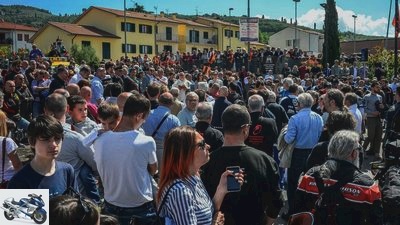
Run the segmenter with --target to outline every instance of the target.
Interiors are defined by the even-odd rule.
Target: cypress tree
[[[323,66],[326,66],[326,63],[328,63],[332,66],[335,59],[340,59],[340,44],[339,40],[338,21],[338,17],[335,0],[327,0],[325,7],[325,11],[324,32],[323,57]]]

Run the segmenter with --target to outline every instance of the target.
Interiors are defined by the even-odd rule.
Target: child
[[[117,126],[120,120],[119,108],[116,104],[112,104],[105,102],[100,105],[98,109],[98,117],[102,125],[102,127],[100,128],[94,129],[85,137],[83,141],[84,145],[88,147],[91,146],[98,136],[107,131],[112,130]]]
[[[69,113],[70,117],[66,122],[70,124],[71,124],[72,130],[73,130],[85,136],[92,131],[92,130],[97,128],[98,126],[94,121],[90,120],[87,116],[87,105],[86,101],[83,97],[79,96],[72,96],[68,99]]]
[[[61,148],[63,136],[63,126],[54,118],[46,115],[42,115],[37,117],[34,121],[30,123],[27,130],[29,143],[34,154],[34,157],[30,163],[26,165],[12,177],[8,185],[8,189],[49,189],[49,196],[50,198],[62,195],[70,186],[76,190],[77,190],[73,167],[67,163],[61,162],[55,160],[59,153]]]

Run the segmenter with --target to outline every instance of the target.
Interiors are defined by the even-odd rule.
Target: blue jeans
[[[85,163],[84,163],[82,167],[80,168],[79,177],[79,181],[80,181],[84,188],[84,192],[88,198],[89,198],[95,202],[96,204],[100,204],[100,197],[96,182],[96,180],[90,167],[90,166]]]
[[[120,225],[130,225],[131,218],[135,220],[134,224],[137,225],[153,225],[156,220],[156,210],[153,201],[150,201],[140,206],[131,208],[124,208],[113,205],[107,202],[105,202],[105,210],[106,214],[108,214],[115,215],[118,219],[120,223]]]
[[[33,118],[35,118],[42,114],[43,114],[43,104],[42,106],[41,102],[34,101],[33,104],[32,114]]]
[[[17,128],[22,129],[25,131],[27,131],[28,125],[29,127],[30,122],[22,117],[21,117],[16,123]]]

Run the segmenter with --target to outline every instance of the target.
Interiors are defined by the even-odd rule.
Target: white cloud
[[[356,23],[356,33],[368,35],[386,36],[387,18],[384,17],[375,19],[368,15],[362,14],[357,14]],[[316,9],[311,9],[307,12],[299,17],[298,18],[298,24],[301,25],[313,28],[315,22],[318,29],[322,29],[325,16],[325,11],[321,8]],[[354,18],[351,16],[355,14],[355,12],[351,10],[345,10],[337,6],[338,17],[339,19],[338,23],[338,27],[340,31],[349,31],[353,32],[354,26]],[[394,29],[390,25],[389,31],[389,35],[393,36]]]

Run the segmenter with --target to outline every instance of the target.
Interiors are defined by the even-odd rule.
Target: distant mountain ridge
[[[63,14],[55,15],[47,10],[29,6],[17,5],[0,5],[0,19],[9,22],[26,25],[38,28],[40,28],[45,25],[49,21],[71,23],[81,14]],[[267,43],[270,36],[275,33],[291,25],[281,20],[260,18],[259,26],[260,30],[260,42]],[[239,17],[220,15],[214,13],[210,14],[205,14],[200,16],[216,18],[224,21],[239,24]],[[340,32],[340,40],[353,40],[353,32]],[[357,40],[375,39],[383,38],[378,36],[372,36],[357,34],[356,37]],[[191,19],[195,19],[197,15],[185,15],[177,14],[177,18]],[[313,30],[308,27],[299,26],[300,29]],[[322,33],[324,32],[321,30],[315,30]]]

